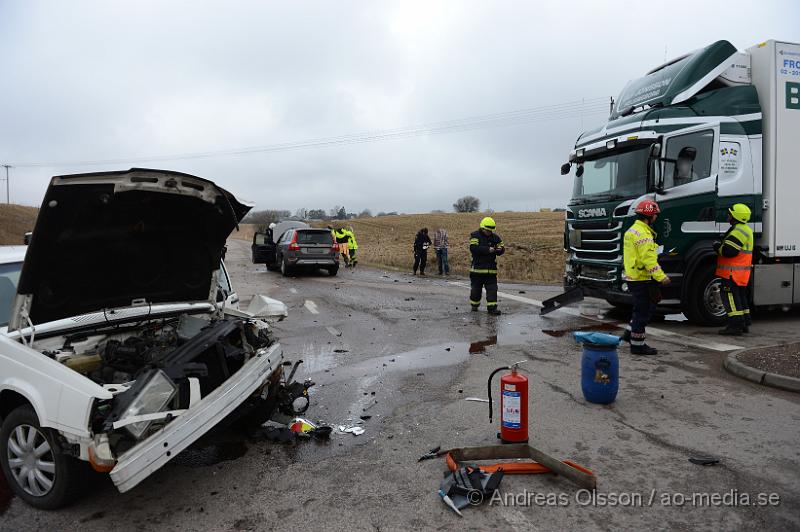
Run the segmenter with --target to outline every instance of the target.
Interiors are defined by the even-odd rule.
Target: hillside
[[[22,245],[25,232],[34,230],[33,229],[38,212],[38,208],[11,204],[0,204],[0,245]]]
[[[416,232],[423,227],[428,227],[432,239],[436,227],[443,226],[448,230],[450,241],[450,262],[453,272],[462,275],[468,274],[470,259],[468,247],[469,234],[476,229],[483,214],[443,213],[376,217],[351,220],[345,224],[354,229],[359,245],[359,258],[362,263],[410,271],[413,263],[412,245]],[[563,248],[564,213],[533,213],[515,212],[494,214],[499,233],[506,244],[507,252],[499,261],[501,279],[551,283],[560,283],[563,277],[565,256]],[[254,230],[252,226],[242,225],[240,233],[234,233],[231,237],[249,240]],[[435,254],[431,248],[427,274],[436,274]]]

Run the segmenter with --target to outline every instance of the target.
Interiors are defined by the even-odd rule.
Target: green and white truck
[[[660,247],[660,262],[673,282],[664,289],[662,305],[698,323],[719,324],[725,317],[714,273],[716,258],[711,245],[727,230],[727,209],[735,203],[746,203],[754,213],[750,222],[757,239],[750,290],[754,306],[788,307],[800,303],[800,44],[770,40],[740,52],[728,41],[720,41],[673,60],[628,83],[619,96],[605,126],[581,133],[561,173],[574,175],[574,190],[566,212],[565,245],[568,256],[564,281],[565,293],[547,302],[543,313],[586,296],[603,298],[617,307],[631,303],[623,270],[623,234],[635,220],[634,208],[642,199],[655,199],[662,211],[655,225]]]

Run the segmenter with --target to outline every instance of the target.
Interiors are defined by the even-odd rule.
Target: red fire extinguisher
[[[501,414],[501,428],[498,436],[503,443],[526,443],[528,439],[528,414],[527,410],[528,400],[528,379],[519,372],[519,365],[523,362],[517,362],[510,367],[506,366],[498,368],[492,372],[488,380],[489,419],[492,423],[492,379],[499,371],[510,370],[511,372],[501,376],[501,400],[500,404]]]

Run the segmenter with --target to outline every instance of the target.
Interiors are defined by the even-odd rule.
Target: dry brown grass
[[[22,245],[25,232],[33,230],[38,212],[38,208],[11,204],[0,204],[0,245]]]
[[[429,228],[431,239],[437,227],[442,226],[448,230],[450,243],[449,258],[452,272],[466,276],[470,265],[469,234],[477,228],[483,214],[444,213],[377,217],[347,221],[346,225],[353,228],[359,244],[359,259],[361,263],[410,271],[413,263],[412,245],[416,232],[423,227]],[[505,242],[507,251],[498,261],[500,279],[535,282],[560,283],[563,277],[565,256],[563,248],[564,213],[514,213],[494,213],[499,233]],[[240,232],[231,236],[251,241],[254,230],[253,226],[242,225]],[[435,254],[431,248],[428,255],[429,259],[428,273],[436,273]]]

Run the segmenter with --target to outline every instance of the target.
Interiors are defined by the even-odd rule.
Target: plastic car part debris
[[[485,473],[476,467],[464,466],[447,474],[442,481],[439,488],[440,497],[444,494],[452,501],[453,507],[442,497],[443,501],[451,507],[459,510],[469,505],[475,506],[479,505],[491,497],[498,488],[504,475],[502,470],[491,473]]]
[[[298,417],[292,420],[289,425],[289,430],[295,433],[308,433],[312,431],[317,428],[317,425],[306,419]]]
[[[350,426],[340,425],[338,428],[340,433],[350,433],[356,436],[363,434],[366,430],[361,427],[357,426]]]
[[[441,488],[438,492],[439,495],[445,504],[455,512],[458,516],[462,517],[464,516],[452,500]]]
[[[704,466],[711,466],[719,464],[720,460],[718,458],[710,457],[692,457],[688,459],[691,463]]]

